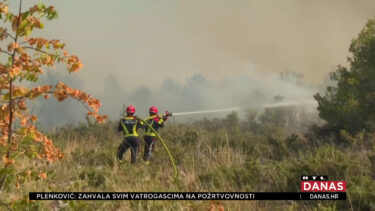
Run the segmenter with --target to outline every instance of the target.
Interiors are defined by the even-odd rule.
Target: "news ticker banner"
[[[29,192],[29,200],[346,200],[346,192]]]

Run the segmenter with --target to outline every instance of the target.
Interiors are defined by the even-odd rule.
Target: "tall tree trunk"
[[[9,116],[8,135],[8,144],[10,144],[12,140],[12,132],[13,114],[13,100],[12,96],[13,86],[13,82],[11,77],[9,73],[9,75]],[[17,31],[20,24],[22,15],[21,11],[22,7],[22,0],[20,0],[19,5],[19,9],[17,25],[16,33],[15,37],[15,41],[16,45],[18,41],[18,36]],[[15,61],[16,48],[15,50],[14,48],[12,55],[12,65],[14,65]],[[8,149],[7,152],[6,156],[9,157],[10,155],[10,153]]]

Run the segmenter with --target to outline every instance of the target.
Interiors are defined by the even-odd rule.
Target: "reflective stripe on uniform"
[[[147,127],[147,130],[145,134],[147,136],[156,136],[155,133],[152,132],[150,127]],[[150,124],[152,126],[153,126],[154,120],[152,120]]]
[[[152,131],[148,126],[145,134],[147,136],[151,136],[156,137],[156,134],[153,132]],[[152,115],[154,116],[151,116],[144,120],[147,121],[152,119],[153,120],[149,123],[152,127],[155,121],[154,118],[159,117],[156,115]],[[162,125],[162,124],[164,121],[161,117],[157,123],[158,125]]]
[[[137,130],[136,132],[138,120],[135,120],[135,123],[132,128],[132,133],[129,132],[127,128],[124,124],[122,120],[120,122],[123,128],[125,134],[125,138],[131,136],[138,137],[138,135]],[[133,120],[135,118],[131,118],[125,117],[125,120],[129,119]]]

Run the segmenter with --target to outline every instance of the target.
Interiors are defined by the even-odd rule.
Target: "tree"
[[[19,182],[23,176],[27,176],[31,174],[35,174],[40,178],[47,178],[46,174],[42,172],[34,172],[27,169],[16,176],[12,176],[17,157],[21,155],[26,155],[32,159],[37,159],[46,160],[50,162],[60,159],[65,155],[58,148],[54,147],[52,141],[40,132],[35,125],[37,118],[29,113],[27,104],[31,101],[43,96],[47,100],[51,94],[60,101],[62,101],[69,97],[75,99],[84,104],[88,111],[87,115],[95,117],[98,122],[102,122],[108,117],[99,115],[98,111],[101,104],[99,100],[80,90],[72,88],[61,82],[53,86],[47,85],[32,87],[27,87],[24,82],[36,82],[45,69],[54,67],[55,63],[64,63],[70,73],[78,72],[83,66],[77,56],[71,55],[64,50],[65,45],[58,40],[48,40],[42,37],[31,37],[32,33],[35,29],[43,29],[44,27],[42,20],[51,20],[57,17],[57,12],[53,6],[47,6],[41,3],[33,6],[26,10],[22,9],[22,0],[20,0],[17,13],[12,13],[9,9],[9,4],[7,0],[0,0],[0,20],[3,24],[0,28],[0,38],[1,46],[6,48],[0,48],[0,58],[8,57],[0,61],[0,151],[4,163],[0,170],[0,184],[1,188],[7,188],[6,184],[10,184],[15,180],[16,187],[19,187]],[[21,126],[17,129],[13,127],[17,123]]]
[[[366,25],[359,34],[357,38],[352,40],[349,50],[352,54],[348,59],[349,63],[349,67],[338,66],[337,70],[330,75],[331,80],[336,81],[337,86],[328,86],[323,96],[318,93],[314,96],[318,103],[318,109],[320,117],[327,121],[328,126],[337,131],[343,129],[353,134],[363,129],[371,129],[375,121],[375,88],[375,18],[369,20]]]

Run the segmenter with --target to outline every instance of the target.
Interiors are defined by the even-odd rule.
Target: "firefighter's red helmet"
[[[126,113],[129,114],[134,114],[135,112],[135,107],[133,105],[129,105],[126,109]]]
[[[152,106],[151,108],[150,106],[149,113],[157,114],[158,113],[158,109],[154,106]]]

